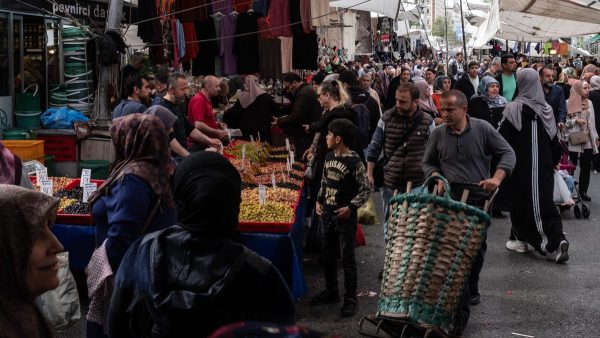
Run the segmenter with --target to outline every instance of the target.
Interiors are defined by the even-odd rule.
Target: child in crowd
[[[316,213],[321,216],[322,227],[324,271],[326,284],[326,289],[311,299],[310,305],[317,305],[340,302],[339,296],[336,261],[336,252],[338,241],[341,251],[344,274],[344,302],[341,312],[342,316],[347,317],[355,314],[357,307],[356,291],[357,287],[357,268],[354,249],[357,226],[357,209],[369,198],[370,190],[364,165],[356,152],[350,150],[348,145],[354,144],[358,133],[357,127],[348,119],[336,119],[329,124],[326,139],[327,146],[330,151],[326,156],[320,191],[317,198]]]

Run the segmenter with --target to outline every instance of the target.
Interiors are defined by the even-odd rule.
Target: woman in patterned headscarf
[[[0,256],[3,260],[0,264],[0,336],[9,338],[32,337],[41,338],[52,337],[51,331],[48,324],[33,300],[46,291],[54,289],[59,285],[58,272],[58,261],[57,254],[63,251],[63,247],[49,229],[53,224],[59,203],[58,199],[27,189],[10,185],[0,184]]]
[[[23,167],[20,159],[15,155],[0,141],[0,184],[6,184],[19,185],[23,187],[33,189],[31,182],[28,177],[26,172]]]
[[[107,180],[91,197],[90,202],[96,226],[96,241],[97,251],[105,252],[97,264],[88,266],[88,285],[91,299],[97,299],[101,305],[110,295],[95,296],[92,290],[103,291],[101,285],[112,282],[112,276],[117,270],[126,252],[136,239],[147,233],[168,227],[176,223],[176,213],[170,181],[174,170],[169,151],[169,141],[166,128],[157,116],[145,114],[131,114],[113,121],[110,131],[116,154],[115,167]],[[101,330],[106,324],[106,313],[91,311],[102,307],[92,307],[95,301],[91,300],[88,316],[88,336],[103,336]]]

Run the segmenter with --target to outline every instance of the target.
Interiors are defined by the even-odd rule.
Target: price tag
[[[36,184],[41,187],[42,185],[42,181],[44,181],[48,180],[47,172],[47,168],[42,168],[44,169],[40,169],[36,170]]]
[[[295,162],[295,155],[294,151],[290,151],[289,154],[291,164],[292,166]]]
[[[82,169],[82,172],[80,182],[80,187],[85,187],[85,184],[89,184],[90,183],[91,173],[91,169]]]
[[[47,180],[47,179],[41,181],[41,192],[47,195],[52,196],[53,194],[53,181],[51,180]]]
[[[83,193],[82,200],[84,203],[88,203],[89,198],[92,193],[96,190],[97,190],[97,184],[95,183],[87,183],[83,188]]]
[[[254,138],[253,135],[250,135],[250,141],[253,142],[254,142]]]
[[[261,206],[265,204],[266,202],[266,187],[263,185],[259,185],[258,193],[259,193],[258,199]]]
[[[288,176],[290,176],[291,166],[291,162],[289,157],[287,158],[286,159],[286,164]]]
[[[258,130],[257,135],[258,142],[261,142],[260,131],[259,132]]]
[[[242,160],[245,160],[246,158],[246,144],[243,144],[242,147]]]
[[[271,179],[272,187],[275,188],[276,188],[276,182],[275,175],[273,172],[271,175]]]
[[[290,145],[289,138],[286,138],[286,147],[289,153],[290,150],[291,151]]]

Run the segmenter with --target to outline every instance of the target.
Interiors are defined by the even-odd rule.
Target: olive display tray
[[[57,213],[56,223],[60,224],[77,225],[94,225],[95,223],[91,214],[65,214]],[[63,189],[71,190],[79,186],[80,182],[80,178],[75,178],[68,184]],[[92,183],[96,183],[99,188],[104,182],[104,180],[99,180],[91,179],[90,182]]]

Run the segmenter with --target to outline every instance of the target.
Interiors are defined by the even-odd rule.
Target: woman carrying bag
[[[591,199],[587,194],[590,180],[590,176],[593,154],[598,154],[598,134],[595,125],[595,119],[594,108],[591,101],[588,99],[589,91],[589,83],[578,79],[573,85],[570,92],[570,97],[567,101],[567,109],[566,134],[568,141],[569,158],[574,165],[580,164],[579,185],[580,198],[585,201],[591,201]]]

